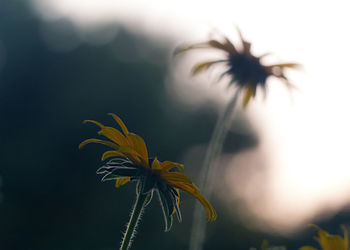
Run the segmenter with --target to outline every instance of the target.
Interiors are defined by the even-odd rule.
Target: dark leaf
[[[158,195],[160,202],[162,210],[165,223],[165,232],[170,231],[172,225],[173,219],[172,215],[169,215],[169,208],[167,202],[167,200],[162,191],[158,189]]]
[[[150,195],[147,196],[147,198],[144,203],[144,207],[145,207],[151,202],[153,195],[153,190],[151,190]]]

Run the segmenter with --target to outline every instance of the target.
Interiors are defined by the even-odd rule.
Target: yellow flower
[[[156,190],[162,207],[166,227],[166,231],[170,230],[172,223],[172,217],[174,213],[181,222],[181,215],[179,207],[179,203],[180,199],[179,190],[185,191],[199,200],[206,210],[207,221],[212,221],[216,219],[216,212],[212,206],[202,195],[198,189],[188,176],[182,173],[173,171],[176,169],[184,171],[184,165],[175,162],[167,161],[161,162],[156,158],[149,158],[147,148],[143,139],[134,133],[130,133],[125,125],[119,117],[114,114],[110,114],[119,125],[122,131],[106,126],[96,121],[90,120],[83,121],[96,124],[101,130],[97,133],[109,139],[110,140],[92,139],[88,139],[79,144],[79,149],[89,143],[97,143],[106,145],[113,149],[102,153],[102,162],[112,157],[106,164],[97,170],[97,174],[104,174],[102,181],[112,180],[116,180],[116,188],[131,181],[137,182],[137,193],[145,194]]]
[[[214,40],[214,39],[204,42],[180,47],[175,50],[175,55],[194,49],[211,48],[221,50],[226,54],[223,59],[206,61],[196,64],[192,69],[192,75],[195,75],[214,66],[212,65],[224,63],[228,69],[220,76],[219,80],[227,75],[231,78],[229,85],[236,84],[240,90],[244,91],[243,106],[246,107],[252,97],[255,97],[257,88],[260,85],[265,94],[266,90],[266,82],[268,77],[273,76],[283,81],[288,88],[295,87],[289,82],[284,73],[284,69],[289,68],[297,68],[299,65],[295,63],[287,63],[264,65],[261,63],[261,59],[269,54],[265,54],[258,57],[254,56],[251,52],[251,43],[243,39],[243,38],[238,28],[236,28],[240,37],[242,48],[238,49],[227,37],[223,36],[223,41]]]
[[[321,246],[322,250],[348,250],[349,244],[348,233],[346,228],[343,224],[341,227],[344,232],[344,238],[343,238],[339,235],[334,235],[330,234],[322,229],[316,225],[310,225],[313,227],[317,229],[318,231],[318,237],[313,238],[319,243],[320,247]],[[300,248],[298,249],[300,250],[317,250],[316,248],[309,246],[304,246]]]

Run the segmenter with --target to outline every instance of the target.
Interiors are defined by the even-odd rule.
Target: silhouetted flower
[[[322,250],[348,250],[349,244],[348,233],[346,227],[342,225],[342,229],[344,232],[344,238],[343,238],[339,235],[332,235],[322,229],[316,225],[312,225],[310,226],[317,228],[319,237],[315,237],[315,239],[319,244],[321,246]],[[304,246],[300,248],[298,249],[300,250],[317,250],[316,248],[309,246]]]
[[[221,50],[227,54],[223,59],[206,61],[196,64],[192,69],[192,76],[210,68],[216,64],[222,64],[226,65],[227,70],[220,76],[219,80],[227,75],[231,78],[229,85],[235,84],[244,92],[243,107],[247,106],[251,98],[255,97],[257,88],[260,85],[265,93],[266,89],[266,82],[269,76],[274,76],[283,81],[287,87],[293,87],[293,85],[289,82],[284,73],[284,69],[298,67],[299,65],[295,63],[284,63],[267,65],[261,64],[261,59],[268,54],[265,54],[259,57],[255,56],[251,53],[251,43],[242,38],[241,32],[237,28],[240,38],[242,48],[238,49],[227,37],[223,36],[223,41],[215,40],[214,39],[204,42],[180,47],[175,50],[175,55],[194,49],[199,49],[208,48]]]
[[[82,142],[79,146],[80,148],[89,143],[97,143],[109,146],[112,150],[104,152],[102,156],[102,162],[110,158],[115,157],[106,162],[106,164],[98,169],[96,173],[104,175],[101,181],[116,180],[116,188],[131,181],[137,182],[137,193],[146,194],[150,192],[157,191],[163,211],[166,227],[166,231],[170,230],[173,218],[173,214],[176,214],[179,221],[181,221],[181,215],[179,207],[180,196],[179,190],[185,191],[199,200],[206,210],[207,217],[207,221],[212,221],[216,219],[216,212],[212,206],[202,195],[198,189],[189,177],[179,172],[175,172],[174,169],[184,171],[184,165],[175,162],[167,161],[161,162],[156,158],[149,158],[147,148],[143,139],[134,133],[130,133],[125,125],[118,116],[114,114],[110,114],[121,127],[122,132],[112,127],[102,125],[101,123],[91,120],[83,121],[97,124],[101,130],[97,133],[104,136],[110,140],[88,139]]]

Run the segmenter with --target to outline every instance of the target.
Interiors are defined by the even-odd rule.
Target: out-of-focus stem
[[[204,162],[202,167],[201,174],[201,178],[199,184],[199,188],[202,192],[203,196],[210,200],[212,191],[213,181],[213,173],[215,173],[216,164],[215,164],[221,152],[224,141],[232,121],[233,113],[239,94],[240,90],[237,90],[224,111],[219,117],[214,130],[209,144]],[[202,206],[197,202],[195,206],[192,227],[190,243],[190,250],[202,250],[204,242],[206,229],[206,223],[205,219],[202,215]]]

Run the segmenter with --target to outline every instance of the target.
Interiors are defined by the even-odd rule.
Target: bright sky
[[[135,0],[33,0],[39,12],[47,19],[53,20],[69,16],[81,29],[112,21],[120,21],[133,30],[171,39],[176,43],[193,42],[205,40],[215,26],[234,40],[238,38],[233,25],[239,26],[245,38],[253,43],[253,52],[259,55],[265,52],[273,52],[278,62],[289,61],[303,64],[303,70],[299,72],[287,72],[291,80],[302,91],[294,93],[292,102],[285,88],[276,81],[269,81],[269,92],[266,101],[256,100],[249,107],[247,111],[261,142],[258,148],[232,158],[233,167],[228,174],[228,182],[232,183],[232,192],[243,197],[250,206],[251,212],[278,230],[286,230],[309,223],[314,214],[324,211],[337,211],[350,202],[350,158],[348,154],[350,138],[350,128],[349,113],[350,101],[348,97],[350,86],[347,75],[350,55],[349,15],[347,1],[262,1],[258,0],[232,1],[199,1],[179,0],[175,1],[155,0],[151,1]],[[265,173],[253,171],[244,183],[232,182],[242,165],[260,166],[262,153],[267,162]],[[217,87],[207,85],[206,97]],[[255,190],[264,190],[264,194],[258,200]],[[221,91],[222,99],[227,101],[228,95]],[[197,81],[191,78],[187,81]]]

